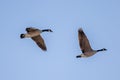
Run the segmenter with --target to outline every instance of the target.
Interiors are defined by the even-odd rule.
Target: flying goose
[[[106,51],[108,49],[102,48],[104,49],[94,50],[92,49],[89,43],[89,41],[86,36],[81,27],[78,31],[78,34],[79,44],[82,52],[83,53],[75,57],[78,58],[85,57],[89,57],[97,53],[98,52],[102,51]]]
[[[40,35],[40,33],[45,32],[54,32],[50,29],[46,29],[42,30],[31,27],[27,27],[29,28],[26,28],[27,33],[25,34],[21,34],[20,37],[21,39],[26,38],[30,38],[34,41],[35,41],[36,44],[44,51],[48,50],[47,49],[45,43],[43,39]]]

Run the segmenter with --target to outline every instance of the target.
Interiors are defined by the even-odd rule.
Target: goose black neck
[[[50,29],[46,29],[42,30],[42,32],[48,32],[49,30]]]
[[[104,51],[106,50],[104,49],[101,49],[97,50],[97,52]]]

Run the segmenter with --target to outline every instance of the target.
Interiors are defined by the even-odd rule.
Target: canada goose
[[[41,30],[31,27],[27,27],[29,28],[26,28],[27,33],[25,34],[21,34],[20,37],[21,39],[26,38],[30,38],[34,41],[35,41],[36,44],[44,51],[48,50],[47,49],[45,43],[43,39],[40,35],[40,33],[45,32],[53,32],[51,29],[47,29]]]
[[[78,34],[79,44],[82,52],[83,53],[75,57],[78,58],[85,57],[89,57],[95,54],[100,51],[106,51],[108,49],[102,48],[104,49],[94,50],[92,49],[89,43],[89,41],[86,36],[82,29],[81,27],[78,31]]]

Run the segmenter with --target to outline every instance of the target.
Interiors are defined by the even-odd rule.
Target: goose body
[[[84,57],[88,57],[92,56],[98,52],[102,51],[106,51],[108,49],[102,48],[104,49],[94,50],[93,50],[90,45],[89,41],[87,37],[81,27],[78,31],[78,36],[80,48],[82,52],[83,53],[75,57],[78,58]]]
[[[26,28],[27,33],[25,34],[21,34],[20,37],[21,39],[26,38],[30,38],[44,51],[46,51],[47,50],[44,40],[41,36],[40,34],[43,32],[52,32],[52,30],[50,29],[46,29],[42,30],[30,27]]]

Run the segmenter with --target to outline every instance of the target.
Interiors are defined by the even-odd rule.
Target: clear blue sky
[[[120,8],[120,0],[0,0],[0,35],[1,33],[0,42],[0,80],[120,80],[120,52],[119,54],[120,46]],[[30,39],[20,39],[20,34],[25,32],[25,28],[31,26],[41,29],[49,28],[53,30],[53,33],[46,33],[40,34],[44,39],[47,46],[48,51],[46,53],[36,46],[36,44]],[[90,42],[93,49],[97,49],[106,48],[109,50],[105,52],[100,52],[93,56],[89,58],[85,58],[77,59],[76,55],[82,54],[81,53],[78,42],[78,30],[81,26],[88,37]]]

